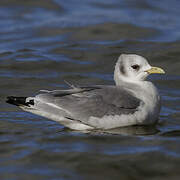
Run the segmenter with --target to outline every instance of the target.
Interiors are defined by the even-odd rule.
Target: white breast
[[[161,101],[160,96],[157,90],[157,89],[151,82],[147,81],[143,81],[139,83],[139,87],[138,88],[132,91],[135,96],[140,99],[145,103],[143,104],[141,104],[138,111],[134,114],[137,116],[138,124],[151,124],[155,123],[158,119],[161,105]]]

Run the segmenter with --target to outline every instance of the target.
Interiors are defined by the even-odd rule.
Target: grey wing
[[[141,101],[128,92],[122,88],[119,88],[115,86],[97,86],[93,87],[87,87],[68,90],[64,90],[50,91],[46,93],[39,95],[35,98],[53,108],[59,110],[63,116],[72,120],[80,121],[85,124],[89,124],[90,117],[94,117],[101,118],[106,115],[115,115],[130,114],[135,112]],[[53,113],[55,112],[53,109]]]

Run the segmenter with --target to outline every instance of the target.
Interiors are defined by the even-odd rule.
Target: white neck
[[[136,94],[135,97],[138,93],[141,98],[142,94],[141,96],[142,91],[145,91],[143,92],[150,95],[148,96],[151,96],[151,92],[155,93],[156,94],[157,94],[157,90],[154,85],[150,82],[149,81],[137,80],[132,78],[132,79],[125,76],[121,74],[119,67],[119,63],[117,62],[115,66],[114,77],[114,79],[116,86],[120,86],[123,87],[128,90],[133,92],[135,89]],[[151,91],[148,90],[151,89]]]

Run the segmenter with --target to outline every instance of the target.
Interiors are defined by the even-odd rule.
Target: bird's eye
[[[139,70],[140,66],[136,64],[134,65],[131,66],[131,67],[136,70]]]

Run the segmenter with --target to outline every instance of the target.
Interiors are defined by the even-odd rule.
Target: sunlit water
[[[0,0],[0,82],[1,86],[0,93],[1,100],[0,123],[0,179],[6,180],[33,179],[41,180],[48,179],[137,179],[178,179],[180,175],[180,60],[180,25],[179,21],[180,13],[180,2],[175,0],[156,1],[152,0],[117,1],[73,0],[27,0]],[[63,80],[79,85],[104,84],[113,84],[113,75],[114,65],[120,53],[134,53],[145,56],[152,65],[161,67],[166,71],[166,75],[155,75],[148,78],[158,87],[162,98],[162,108],[159,125],[152,127],[134,127],[122,128],[106,132],[74,132],[65,128],[59,124],[50,120],[24,112],[16,107],[5,103],[5,97],[9,95],[26,96],[31,96],[37,93],[41,89],[51,89],[68,88]]]

